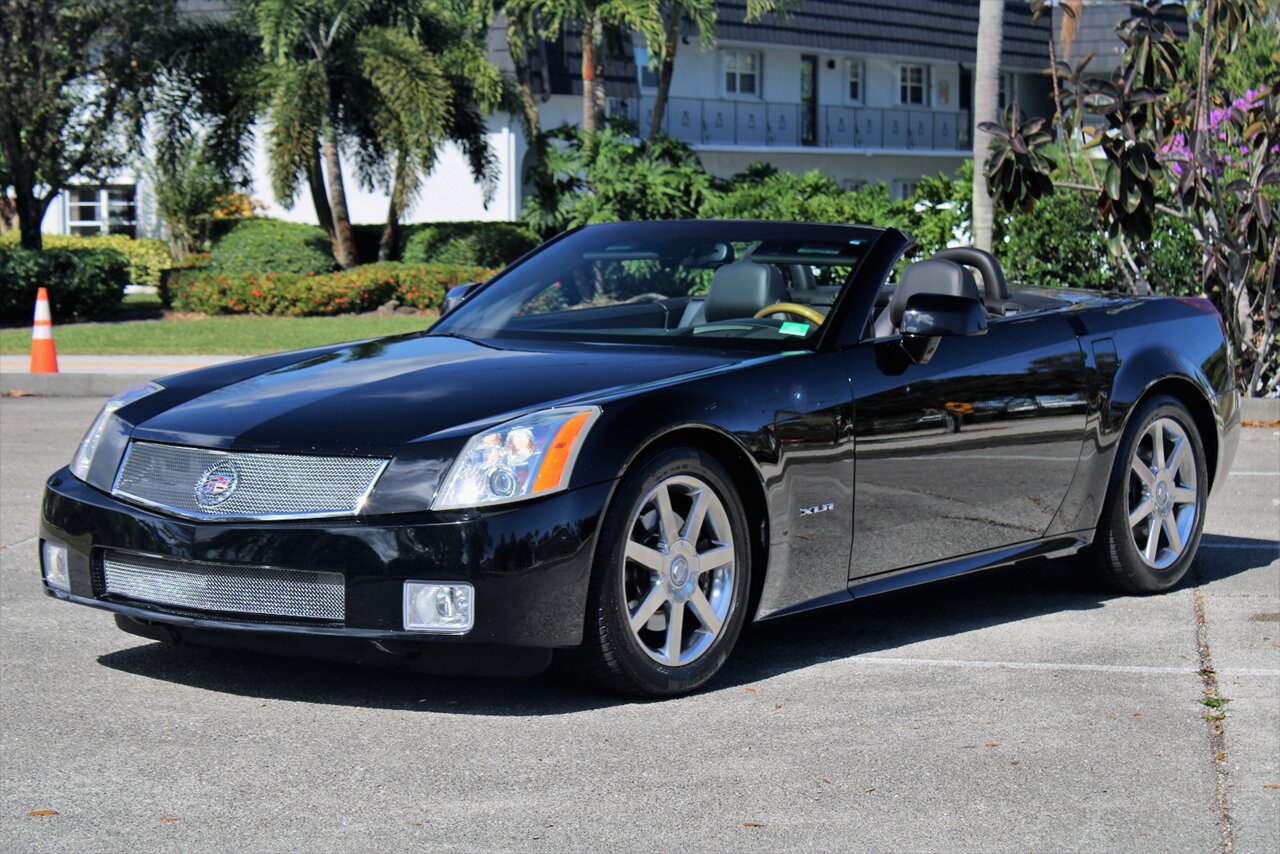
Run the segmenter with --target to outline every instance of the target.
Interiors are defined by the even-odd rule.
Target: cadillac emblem
[[[195,496],[199,504],[204,507],[215,507],[233,496],[238,486],[240,474],[235,465],[228,461],[221,461],[204,471],[195,488]]]

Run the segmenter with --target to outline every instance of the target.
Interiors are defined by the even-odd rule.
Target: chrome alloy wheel
[[[708,484],[694,476],[678,475],[662,480],[647,494],[629,524],[622,581],[630,628],[641,648],[651,659],[670,667],[686,665],[698,659],[713,645],[728,617],[732,600],[736,564],[732,531],[724,504]]]
[[[1156,569],[1165,569],[1178,561],[1195,529],[1198,501],[1196,462],[1191,443],[1183,427],[1174,419],[1163,417],[1152,422],[1136,444],[1130,464],[1126,502],[1128,522],[1136,549],[1146,564]]]

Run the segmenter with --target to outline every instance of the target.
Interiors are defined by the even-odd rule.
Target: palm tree
[[[391,201],[379,255],[388,255],[394,243],[399,217],[434,166],[439,149],[450,140],[460,143],[474,173],[490,196],[494,182],[494,157],[487,144],[484,115],[506,96],[501,74],[483,56],[483,36],[494,11],[488,0],[240,0],[230,18],[193,21],[173,63],[164,108],[160,110],[162,154],[167,145],[177,150],[187,127],[204,124],[218,151],[213,159],[229,172],[243,174],[250,157],[253,123],[265,119],[272,192],[285,205],[291,204],[304,184],[308,187],[320,225],[330,234],[337,263],[346,269],[358,261],[348,207],[342,155],[353,155],[361,183],[387,192]]]
[[[1004,7],[1004,0],[980,0],[975,77],[973,152],[974,166],[972,216],[972,228],[975,247],[990,251],[992,247],[993,217],[993,203],[986,186],[985,167],[991,135],[980,129],[980,124],[997,121],[999,83]]]
[[[536,14],[541,25],[540,35],[552,39],[571,23],[580,29],[582,44],[583,129],[591,132],[602,128],[605,105],[602,41],[606,29],[627,29],[642,35],[649,44],[662,45],[664,40],[664,23],[659,4],[653,0],[514,0],[507,4],[507,15],[523,19],[531,13]]]
[[[663,41],[659,44],[650,44],[651,63],[660,55],[658,84],[648,130],[648,140],[652,141],[660,135],[674,72],[674,67],[683,25],[687,20],[695,27],[701,44],[706,47],[714,43],[717,18],[717,5],[715,0],[668,0],[660,4],[663,23]],[[746,22],[751,23],[772,12],[786,12],[796,5],[798,0],[747,0]]]

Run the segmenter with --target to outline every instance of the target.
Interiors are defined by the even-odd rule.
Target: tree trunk
[[[42,238],[41,225],[43,217],[54,194],[52,192],[43,198],[37,195],[33,171],[25,168],[20,162],[13,171],[14,194],[14,207],[20,233],[20,245],[24,248],[38,251],[42,249]]]
[[[307,171],[308,184],[311,197],[316,213],[319,226],[326,231],[331,241],[332,249],[336,259],[339,252],[339,245],[326,190],[321,160],[320,148],[317,141],[313,160]]]
[[[994,212],[993,203],[986,186],[986,166],[990,135],[977,129],[980,123],[997,121],[998,117],[998,98],[1004,5],[1004,0],[980,0],[975,77],[973,149],[974,167],[972,215],[972,228],[975,246],[986,251],[992,250]]]
[[[1198,163],[1203,146],[1209,108],[1208,87],[1211,48],[1214,38],[1214,20],[1216,13],[1216,0],[1208,0],[1202,19],[1203,32],[1200,55],[1198,59],[1198,74],[1195,109],[1195,134],[1193,138],[1193,163]]]
[[[673,6],[669,12],[670,16],[666,25],[664,50],[660,67],[658,85],[647,140],[652,143],[661,133],[667,104],[674,71],[674,62],[676,57],[679,41],[680,25],[684,15],[678,6]]]
[[[398,247],[399,233],[399,219],[402,213],[398,200],[403,199],[403,187],[405,179],[405,157],[403,152],[397,152],[395,163],[395,172],[388,205],[388,210],[378,249],[378,262],[392,261]]]
[[[322,149],[329,193],[329,205],[332,215],[335,238],[335,260],[344,269],[350,269],[358,263],[353,231],[348,212],[336,128],[326,108],[326,113],[322,120]]]
[[[601,128],[600,98],[597,90],[603,83],[597,79],[601,70],[597,65],[595,38],[595,16],[589,16],[584,22],[582,28],[582,71],[583,93],[583,129],[591,133]]]
[[[389,201],[387,217],[379,243],[378,262],[385,262],[394,260],[395,251],[399,238],[399,220],[400,212],[394,198]]]

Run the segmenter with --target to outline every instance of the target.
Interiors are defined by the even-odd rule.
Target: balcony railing
[[[802,104],[681,98],[669,98],[663,121],[664,134],[695,145],[816,147],[858,150],[919,150],[951,153],[972,148],[969,112],[823,105],[811,107]],[[612,102],[611,108],[637,122],[642,132],[646,132],[652,116],[653,98],[646,97],[638,100]]]

